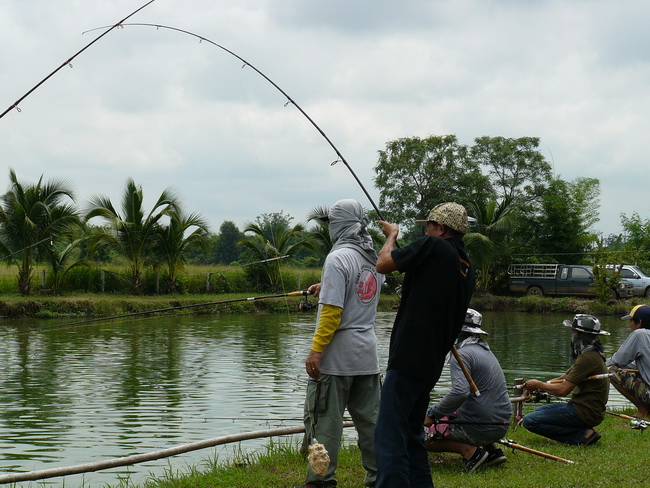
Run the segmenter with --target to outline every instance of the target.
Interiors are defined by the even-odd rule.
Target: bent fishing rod
[[[291,103],[312,125],[326,141],[336,154],[338,159],[331,163],[332,166],[340,161],[345,165],[367,198],[380,219],[384,220],[382,213],[373,200],[359,178],[351,167],[347,160],[323,130],[306,112],[290,95],[268,76],[246,59],[220,44],[196,33],[183,29],[167,25],[147,23],[125,23],[121,22],[119,27],[125,27],[129,26],[138,27],[151,27],[173,31],[188,35],[197,39],[201,42],[204,41],[222,50],[244,63],[242,68],[248,66],[262,77],[284,96],[287,100],[285,107]],[[95,30],[108,28],[104,26],[88,30],[84,32],[91,32]]]
[[[195,308],[209,306],[215,306],[239,302],[288,297],[302,296],[306,297],[315,293],[314,291],[302,290],[292,292],[272,295],[250,297],[230,299],[219,301],[208,302],[169,307],[159,309],[136,312],[106,317],[102,317],[80,321],[37,328],[29,329],[21,333],[76,326],[123,318],[147,315],[191,308]]]
[[[68,66],[72,67],[72,61],[78,56],[110,32],[124,23],[127,20],[156,0],[151,0],[128,15],[123,19],[111,26],[107,26],[107,30],[87,44],[75,54],[63,62],[60,66],[55,69],[44,78],[4,111],[0,114],[0,118],[4,117],[9,112],[14,109],[20,112],[19,104],[28,96],[42,85],[64,67]]]

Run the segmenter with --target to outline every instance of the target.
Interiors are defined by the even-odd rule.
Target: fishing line
[[[120,21],[113,25],[104,27],[104,28],[108,29],[91,41],[75,54],[69,58],[28,91],[1,114],[0,113],[0,118],[4,117],[9,112],[15,108],[19,113],[21,111],[18,105],[27,97],[65,66],[69,66],[72,67],[72,60],[117,27],[122,25],[125,21],[155,1],[156,0],[151,0],[137,9]]]
[[[48,241],[52,242],[52,238],[53,237],[49,236],[37,242],[27,246],[21,249],[10,254],[4,256],[0,258],[0,260],[3,260],[8,259],[13,256],[33,247],[37,246],[43,243],[44,242]]]
[[[253,301],[265,299],[289,297],[298,296],[302,296],[306,297],[313,293],[306,290],[301,290],[293,292],[271,295],[230,299],[219,301],[201,303],[175,306],[158,309],[117,315],[106,317],[101,317],[74,322],[54,325],[37,328],[32,328],[17,333],[21,334],[67,327],[71,327],[112,320],[173,311],[185,309],[212,306],[217,306],[225,304],[247,301]]]

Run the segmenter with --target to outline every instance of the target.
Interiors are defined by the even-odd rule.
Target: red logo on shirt
[[[378,288],[377,280],[375,276],[371,271],[366,269],[361,271],[360,277],[358,281],[357,295],[364,304],[370,301],[376,296]]]

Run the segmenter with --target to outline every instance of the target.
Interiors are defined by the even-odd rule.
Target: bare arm
[[[398,270],[396,264],[392,257],[391,253],[394,248],[399,231],[399,226],[383,221],[379,221],[382,233],[386,236],[386,241],[379,253],[376,268],[379,273],[386,274],[390,273],[393,271]]]

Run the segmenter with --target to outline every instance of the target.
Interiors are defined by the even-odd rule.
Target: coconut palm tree
[[[328,253],[332,246],[331,239],[329,233],[329,225],[327,221],[322,218],[329,214],[329,207],[325,206],[315,206],[310,212],[307,217],[309,222],[314,222],[314,226],[309,229],[310,234],[314,240],[322,250],[324,255]]]
[[[0,216],[0,252],[4,254],[4,258],[18,265],[18,292],[22,295],[30,295],[34,261],[46,256],[48,249],[63,237],[65,229],[79,224],[79,218],[74,203],[73,191],[66,182],[59,180],[44,182],[42,175],[36,184],[25,185],[19,181],[14,170],[9,171],[10,189],[1,197]]]
[[[484,291],[490,290],[494,279],[492,268],[496,257],[499,244],[512,227],[511,213],[513,212],[512,198],[508,197],[499,202],[494,197],[481,202],[473,202],[468,205],[476,219],[476,223],[472,231],[467,233],[464,238],[467,251],[476,270],[478,270],[477,289]]]
[[[178,205],[169,212],[169,224],[158,226],[158,237],[156,245],[158,255],[164,262],[167,269],[167,293],[177,293],[177,271],[181,271],[186,263],[188,249],[194,246],[198,246],[205,250],[207,244],[208,228],[206,221],[198,214],[194,213],[186,215]],[[194,227],[193,232],[187,232]]]
[[[60,248],[60,246],[51,246],[47,251],[47,260],[51,268],[52,274],[52,292],[58,295],[61,291],[61,284],[64,277],[73,269],[79,267],[88,267],[89,264],[85,256],[81,255],[79,251],[79,246],[87,237],[81,237],[76,239],[72,239],[69,243]]]
[[[134,294],[140,293],[142,288],[142,279],[145,268],[152,265],[156,262],[154,252],[159,234],[160,219],[176,210],[178,204],[175,192],[169,189],[163,191],[151,210],[147,213],[143,206],[143,194],[142,187],[129,178],[122,197],[121,208],[121,213],[115,209],[110,199],[102,196],[95,196],[90,201],[90,207],[85,217],[86,222],[96,217],[101,217],[108,225],[102,228],[92,236],[92,244],[96,245],[100,242],[105,242],[118,254],[125,258],[130,264],[130,279],[131,289]]]
[[[243,232],[252,234],[245,237],[237,244],[246,248],[257,261],[253,267],[249,265],[246,269],[248,276],[255,275],[262,279],[262,283],[277,292],[282,291],[280,271],[280,262],[281,258],[295,254],[300,248],[314,249],[314,242],[305,232],[305,227],[301,223],[291,227],[290,220],[281,214],[274,214],[265,222],[258,218],[258,222],[248,224]]]

